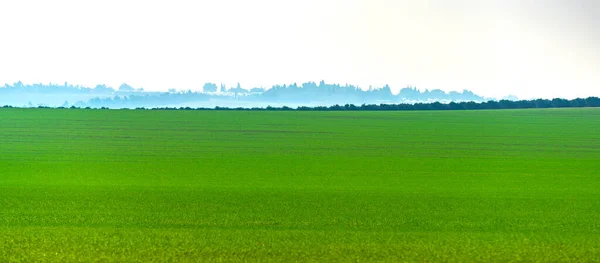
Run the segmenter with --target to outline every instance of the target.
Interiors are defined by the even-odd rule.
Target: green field
[[[392,112],[269,112],[231,111],[158,111],[39,109],[0,109],[0,262],[67,261],[488,261],[600,261],[600,109]]]

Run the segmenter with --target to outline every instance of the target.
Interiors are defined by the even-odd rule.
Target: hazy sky
[[[594,0],[457,0],[308,0],[294,1],[276,0],[154,1],[108,0],[96,1],[74,0],[1,0],[0,7],[0,84],[22,81],[28,83],[70,83],[91,86],[103,83],[117,88],[123,82],[150,90],[165,90],[169,88],[198,90],[206,82],[224,83],[231,87],[238,82],[247,87],[325,80],[327,82],[377,87],[387,83],[395,90],[411,85],[421,89],[468,90],[487,96],[517,95],[522,98],[553,97],[600,96],[600,1]]]

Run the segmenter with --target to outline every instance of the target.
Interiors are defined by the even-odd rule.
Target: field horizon
[[[455,262],[476,261],[600,261],[600,109],[592,108],[449,111],[290,111],[170,111],[0,108],[0,261],[17,262],[46,261],[431,261]]]

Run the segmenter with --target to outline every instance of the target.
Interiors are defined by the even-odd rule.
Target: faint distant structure
[[[229,90],[230,93],[233,93],[235,98],[236,98],[241,95],[243,95],[249,92],[248,90],[242,88],[239,82],[238,82],[236,87]]]
[[[261,88],[263,87],[259,88],[254,88],[250,89],[250,92],[253,93],[261,93],[265,92],[265,88]]]
[[[135,91],[135,89],[129,85],[125,83],[124,83],[120,85],[119,90],[119,91],[126,92],[131,92]]]
[[[107,85],[101,84],[103,85],[97,85],[93,90],[94,93],[113,93],[114,91],[115,90],[111,88],[106,86]]]
[[[502,100],[514,101],[518,101],[519,100],[517,96],[513,95],[510,95],[503,97]]]

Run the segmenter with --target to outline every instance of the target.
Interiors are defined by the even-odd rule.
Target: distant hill
[[[269,89],[259,88],[244,89],[239,84],[235,87],[230,88],[212,83],[205,83],[202,92],[170,90],[166,92],[153,92],[134,88],[124,82],[117,90],[102,84],[92,88],[67,83],[61,84],[24,84],[20,82],[0,87],[0,105],[7,105],[21,107],[36,107],[40,106],[59,107],[98,107],[121,108],[152,107],[234,107],[299,106],[326,106],[338,104],[370,104],[393,103],[442,102],[461,102],[470,101],[479,102],[490,100],[467,90],[446,92],[438,89],[421,91],[413,87],[402,88],[398,94],[393,94],[389,86],[364,90],[352,85],[329,84],[322,81],[318,83],[308,82],[301,85],[294,84],[288,85],[275,85]]]

